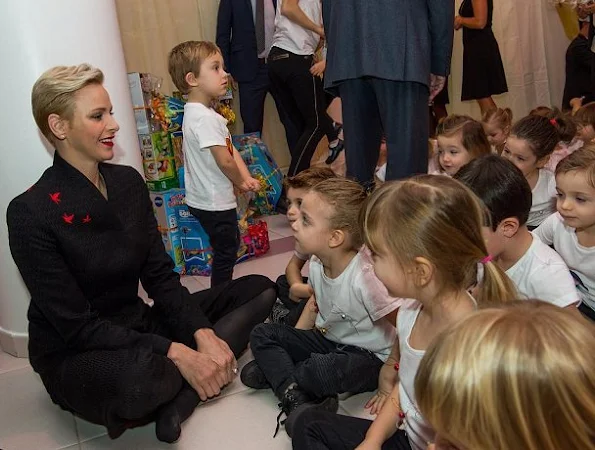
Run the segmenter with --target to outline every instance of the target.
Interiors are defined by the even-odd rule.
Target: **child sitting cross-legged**
[[[509,161],[494,154],[471,161],[454,177],[465,184],[481,199],[491,215],[491,226],[484,226],[483,231],[489,253],[515,284],[520,295],[526,298],[537,298],[559,306],[575,308],[580,299],[572,277],[564,261],[556,252],[528,230],[526,224],[531,206],[531,190],[527,181],[520,170]]]
[[[364,189],[355,181],[338,177],[317,183],[303,196],[298,220],[292,223],[297,251],[310,255],[309,282],[314,292],[295,327],[276,323],[261,324],[253,329],[250,343],[255,359],[242,370],[241,379],[245,385],[258,389],[271,388],[280,401],[282,412],[288,416],[284,427],[291,437],[294,420],[303,410],[318,409],[334,412],[338,409],[337,393],[358,393],[376,390],[380,370],[389,355],[395,336],[394,322],[383,318],[397,309],[401,301],[390,298],[385,290],[370,291],[367,279],[372,273],[371,263],[366,257],[358,221],[359,210],[366,197]]]

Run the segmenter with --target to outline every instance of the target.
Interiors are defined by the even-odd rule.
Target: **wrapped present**
[[[250,172],[253,177],[261,181],[262,190],[255,194],[251,204],[257,214],[266,215],[273,213],[276,205],[281,195],[283,179],[283,175],[267,147],[260,138],[260,133],[249,133],[251,134],[237,135],[232,137],[234,145],[238,150]]]

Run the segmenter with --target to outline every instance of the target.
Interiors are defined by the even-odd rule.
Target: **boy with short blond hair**
[[[228,282],[232,279],[239,243],[239,237],[234,186],[243,191],[258,191],[261,187],[259,181],[252,178],[244,162],[232,143],[226,120],[211,108],[212,103],[226,92],[228,75],[223,68],[223,59],[219,49],[213,42],[199,41],[188,41],[178,45],[170,51],[168,69],[173,82],[179,91],[188,95],[188,100],[184,108],[183,135],[183,146],[185,173],[186,200],[190,213],[199,220],[209,237],[213,253],[211,287]]]

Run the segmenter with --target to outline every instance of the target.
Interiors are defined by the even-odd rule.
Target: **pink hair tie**
[[[480,263],[484,265],[494,260],[492,255],[489,255],[480,260]]]
[[[555,118],[551,118],[553,119],[550,119],[550,123],[554,126],[557,126],[558,124],[556,119]]]

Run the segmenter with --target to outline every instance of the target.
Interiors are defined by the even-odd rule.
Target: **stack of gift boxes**
[[[176,271],[182,274],[197,275],[210,275],[211,269],[212,253],[208,237],[200,224],[190,213],[185,203],[184,176],[182,141],[183,100],[159,94],[159,79],[149,74],[131,73],[128,75],[145,175],[158,225],[166,250],[174,262]],[[260,193],[238,194],[238,221],[241,235],[238,262],[266,253],[269,249],[269,236],[266,222],[256,219],[255,216],[271,214],[281,194],[282,174],[267,148],[256,133],[251,135],[234,136],[233,141],[253,176],[261,181],[263,188]]]

